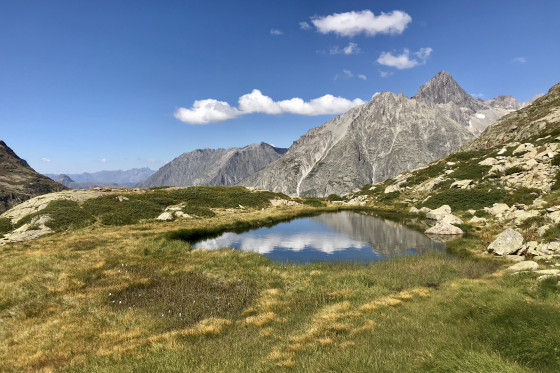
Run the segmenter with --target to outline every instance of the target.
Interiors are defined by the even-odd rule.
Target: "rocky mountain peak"
[[[24,160],[19,157],[10,147],[8,147],[4,141],[0,140],[0,164],[5,167],[9,166],[8,165],[25,167],[29,167],[28,163]]]
[[[70,183],[74,183],[74,179],[73,181],[72,178],[65,174],[60,174],[56,179],[55,181],[63,185],[68,186],[69,186]]]
[[[456,104],[461,107],[467,107],[476,110],[476,108],[472,104],[477,101],[465,92],[447,71],[442,71],[437,74],[429,81],[420,87],[416,95],[412,97],[418,101],[422,102],[429,106],[434,106],[438,104],[446,104],[451,102]]]

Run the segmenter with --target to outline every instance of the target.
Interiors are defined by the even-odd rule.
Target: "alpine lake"
[[[418,255],[433,251],[446,252],[446,246],[441,239],[431,238],[422,233],[426,227],[424,222],[416,221],[397,221],[362,211],[343,211],[334,213],[322,213],[316,216],[296,218],[290,221],[278,223],[272,226],[256,228],[239,233],[228,231],[192,243],[192,249],[206,249],[213,250],[227,247],[249,252],[257,252],[277,262],[304,263],[327,261],[352,262],[360,262],[367,263],[399,256]]]

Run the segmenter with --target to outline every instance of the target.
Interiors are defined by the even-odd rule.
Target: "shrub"
[[[4,235],[6,233],[10,232],[13,228],[10,218],[0,218],[0,237]]]
[[[551,164],[556,166],[560,166],[560,153],[556,154],[553,158],[551,162]]]
[[[491,166],[484,166],[476,164],[467,164],[457,169],[448,177],[462,180],[469,179],[473,180],[482,179],[485,173],[490,170]]]
[[[509,194],[503,189],[483,189],[475,188],[473,189],[451,189],[445,190],[440,193],[434,195],[422,205],[429,208],[437,208],[443,205],[447,204],[454,210],[460,210],[465,211],[469,209],[473,209],[477,210],[487,206],[492,206],[492,204],[503,201]]]
[[[330,201],[342,201],[343,199],[342,197],[336,194],[331,194],[326,198]]]
[[[526,171],[520,166],[513,166],[515,167],[511,167],[505,170],[504,175],[511,175],[516,173],[520,173]]]
[[[451,162],[468,162],[473,160],[474,159],[481,158],[491,153],[491,150],[485,149],[480,150],[471,151],[456,153],[451,155],[446,158],[446,161]]]
[[[421,183],[442,173],[446,169],[446,164],[442,162],[433,164],[424,169],[418,170],[414,172],[412,176],[408,178],[406,182],[403,186],[412,185],[417,185]]]
[[[326,206],[324,202],[321,199],[317,198],[308,198],[303,201],[304,206],[305,205],[315,207],[322,207]]]
[[[385,193],[379,196],[377,200],[380,202],[385,203],[390,203],[400,196],[400,192],[397,191],[393,191],[395,192]]]
[[[532,188],[522,187],[515,190],[504,202],[511,206],[512,205],[517,203],[522,204],[528,205],[532,204],[534,200],[540,195],[541,191],[538,189]]]

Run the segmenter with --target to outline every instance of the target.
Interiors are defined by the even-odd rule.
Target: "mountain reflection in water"
[[[354,212],[345,211],[337,213],[327,213],[315,217],[296,219],[267,228],[261,228],[240,234],[227,232],[217,238],[201,241],[195,244],[192,248],[216,249],[226,247],[233,247],[239,250],[257,252],[277,261],[287,262],[340,261],[374,261],[393,256],[416,254],[421,254],[430,251],[442,251],[446,249],[444,244],[433,241],[428,237],[401,224]]]

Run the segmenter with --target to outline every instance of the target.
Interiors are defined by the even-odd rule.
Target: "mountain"
[[[137,183],[145,180],[156,172],[146,167],[144,168],[137,168],[126,170],[101,171],[93,173],[69,174],[62,174],[58,175],[54,174],[48,174],[44,175],[62,184],[74,189],[89,189],[95,187],[111,187],[118,188],[134,186]]]
[[[417,94],[411,98],[386,91],[373,97],[369,103],[356,107],[324,124],[309,131],[294,143],[286,154],[260,171],[241,181],[239,185],[256,187],[292,195],[309,196],[325,196],[332,193],[343,194],[357,187],[391,178],[405,171],[414,169],[447,155],[460,146],[471,140],[491,122],[509,111],[508,107],[515,99],[495,99],[492,106],[467,94],[447,72],[441,72],[420,88]],[[475,126],[471,125],[473,118],[479,119]]]
[[[66,187],[38,173],[31,168],[26,161],[17,156],[14,151],[10,148],[2,141],[0,141],[0,212],[4,211],[23,201],[39,195],[67,189]]]
[[[263,143],[258,144],[252,144],[242,148],[198,149],[181,155],[165,165],[145,181],[138,183],[137,187],[146,188],[158,186],[207,186],[222,185],[229,186],[234,185],[246,177],[261,169],[284,154],[288,150]]]
[[[551,88],[546,95],[536,98],[530,105],[525,107],[502,118],[491,126],[477,139],[461,148],[460,151],[480,150],[515,141],[521,141],[537,134],[542,134],[550,132],[558,128],[560,124],[560,82]]]
[[[450,118],[465,126],[473,135],[477,136],[481,133],[491,124],[503,116],[511,112],[521,108],[523,104],[519,103],[514,97],[501,95],[494,99],[490,99],[486,101],[474,98],[464,91],[448,72],[442,71],[434,76],[431,80],[418,89],[418,93],[412,98],[431,107],[437,107],[441,110],[447,113]]]

